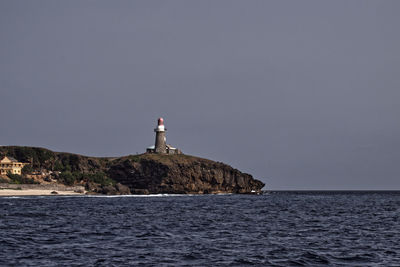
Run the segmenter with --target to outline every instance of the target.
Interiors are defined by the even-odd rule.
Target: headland
[[[6,146],[0,147],[0,183],[4,183],[0,188],[8,191],[2,191],[9,193],[19,189],[20,194],[41,193],[31,191],[36,189],[47,195],[49,187],[55,187],[59,190],[49,191],[53,194],[69,194],[108,194],[112,195],[123,194],[210,194],[227,193],[250,194],[260,194],[265,184],[255,179],[249,174],[243,173],[225,164],[198,157],[183,154],[181,150],[166,143],[166,130],[163,118],[159,118],[155,130],[155,145],[147,148],[144,154],[119,157],[89,157],[76,154],[55,152],[44,148],[15,146]],[[26,188],[10,188],[9,184],[23,184]],[[66,189],[65,186],[83,187],[79,189]]]
[[[127,194],[213,194],[222,193],[255,194],[261,193],[264,183],[255,179],[249,174],[243,173],[226,164],[184,154],[164,154],[148,153],[118,157],[91,157],[70,153],[54,152],[45,148],[18,146],[0,146],[0,159],[8,158],[16,165],[22,162],[23,166],[20,174],[9,172],[0,176],[0,183],[7,184],[23,185],[30,184],[35,185],[35,190],[48,190],[41,192],[45,195],[54,191],[60,194],[106,194],[110,195]],[[3,187],[3,192],[18,194],[25,192],[35,194],[34,189],[19,188],[13,189]],[[61,190],[45,189],[52,186],[80,187],[85,190]],[[2,165],[4,169],[10,163],[6,163]]]

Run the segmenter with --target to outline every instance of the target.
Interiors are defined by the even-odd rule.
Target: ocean
[[[400,266],[400,192],[273,192],[263,195],[245,195],[145,196],[92,196],[0,197],[0,266],[214,266]]]

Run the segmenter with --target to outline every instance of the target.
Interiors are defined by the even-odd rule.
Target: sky
[[[39,146],[53,150],[95,156],[119,156],[144,152],[146,147],[154,144],[154,129],[158,117],[164,117],[167,130],[167,142],[186,153],[226,163],[263,181],[269,190],[400,190],[400,15],[400,1],[337,0],[333,1],[260,0],[144,1],[56,1],[0,0],[0,108],[1,116],[0,145]]]

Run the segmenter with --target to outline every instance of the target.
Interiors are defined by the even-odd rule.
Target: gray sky
[[[0,105],[1,117],[0,144],[36,146],[94,156],[111,156],[141,153],[154,142],[153,130],[159,115],[165,118],[168,142],[187,153],[227,163],[265,182],[269,189],[400,189],[400,30],[400,1],[281,1],[204,1],[26,1],[0,0]]]

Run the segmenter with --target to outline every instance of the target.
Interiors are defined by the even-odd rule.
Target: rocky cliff
[[[265,184],[255,179],[249,174],[245,174],[225,164],[197,157],[185,155],[173,155],[145,154],[115,158],[102,158],[88,157],[74,154],[54,152],[43,148],[21,147],[0,147],[0,157],[6,154],[15,158],[20,161],[30,163],[34,170],[51,174],[53,178],[59,182],[74,184],[81,183],[101,192],[110,192],[110,183],[119,183],[114,188],[118,188],[120,183],[128,187],[133,194],[152,194],[163,193],[186,194],[239,193],[259,193]],[[103,189],[96,188],[96,184],[103,184]]]
[[[243,173],[225,164],[187,155],[171,155],[149,154],[143,154],[141,155],[122,158],[113,164],[108,171],[109,176],[114,180],[129,186],[131,190],[138,192],[163,193],[174,193],[178,194],[187,193],[199,194],[210,193],[251,193],[260,192],[264,184],[260,181],[254,179],[251,175]]]

